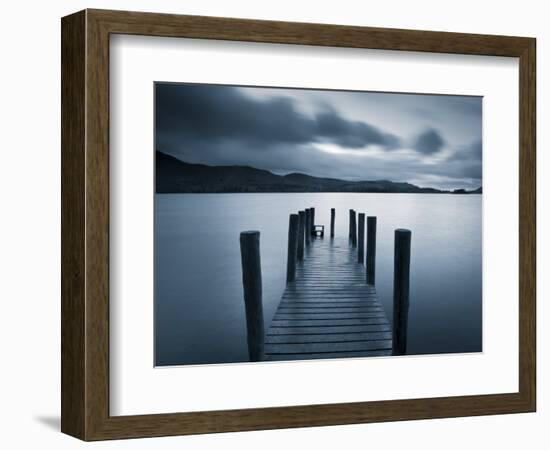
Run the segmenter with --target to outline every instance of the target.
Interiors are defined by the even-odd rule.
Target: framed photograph
[[[536,208],[535,39],[530,38],[97,10],[87,10],[62,18],[62,431],[85,440],[97,440],[511,413],[536,411],[535,279]]]

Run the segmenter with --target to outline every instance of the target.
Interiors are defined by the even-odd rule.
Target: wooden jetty
[[[289,220],[287,275],[287,284],[271,324],[264,335],[261,283],[261,269],[259,247],[259,231],[241,232],[241,249],[243,269],[243,282],[247,324],[249,353],[251,361],[267,360],[274,361],[398,355],[407,354],[407,325],[409,302],[409,280],[411,231],[402,229],[395,230],[393,317],[391,325],[378,297],[374,283],[375,277],[376,242],[376,218],[359,214],[359,227],[357,227],[356,210],[350,210],[349,239],[333,237],[335,212],[331,209],[331,238],[317,237],[314,208],[308,208],[300,214],[291,214]],[[367,222],[367,239],[365,240],[365,222]]]
[[[349,244],[348,239],[314,239],[307,249],[304,261],[297,266],[295,279],[287,285],[273,320],[266,334],[264,351],[266,360],[278,360],[356,357],[390,355],[392,350],[392,331],[385,313],[377,296],[375,286],[365,284],[365,267],[357,262],[357,252]]]

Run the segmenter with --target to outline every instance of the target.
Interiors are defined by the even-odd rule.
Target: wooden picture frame
[[[536,39],[528,38],[344,26],[99,10],[86,10],[62,18],[62,432],[86,440],[114,439],[375,422],[524,412],[535,412],[536,402],[536,249],[536,138],[535,109]],[[110,34],[123,34],[224,40],[459,54],[519,57],[519,132],[519,244],[519,392],[502,394],[280,407],[253,409],[127,416],[109,416],[109,38]]]

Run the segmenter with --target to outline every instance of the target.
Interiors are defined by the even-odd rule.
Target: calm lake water
[[[155,250],[156,254],[155,301],[156,365],[176,365],[238,362],[247,361],[246,330],[240,260],[239,233],[244,230],[260,230],[265,328],[269,327],[285,286],[288,215],[308,207],[316,207],[315,222],[330,227],[330,207],[336,207],[336,236],[347,236],[349,208],[378,217],[376,281],[378,293],[390,322],[392,317],[393,249],[393,234],[395,228],[409,228],[412,232],[410,298],[408,348],[409,354],[480,352],[482,342],[482,195],[472,195],[327,193],[273,194],[156,194],[156,223]]]

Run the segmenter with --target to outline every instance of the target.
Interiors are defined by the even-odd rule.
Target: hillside
[[[366,192],[389,193],[444,193],[449,192],[430,188],[422,188],[409,183],[384,180],[366,181],[351,181],[329,178],[323,178],[311,176],[300,173],[294,173],[282,176],[274,174],[266,170],[257,169],[249,166],[212,166],[187,163],[167,154],[156,151],[156,193],[225,193],[248,192]]]

